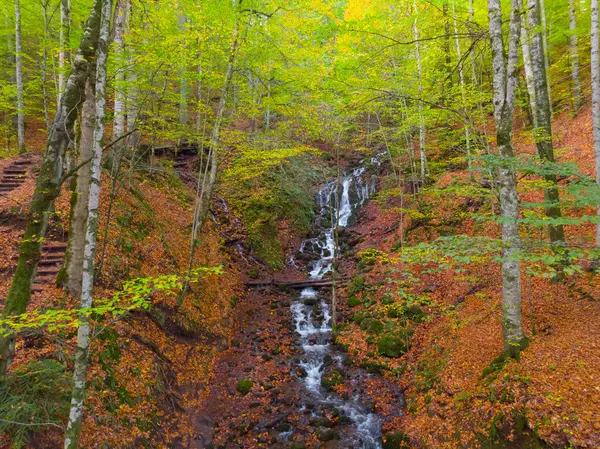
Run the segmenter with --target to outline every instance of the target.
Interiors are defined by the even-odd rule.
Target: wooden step
[[[38,264],[38,266],[42,266],[46,267],[58,265],[62,264],[63,260],[62,258],[58,259],[42,259]]]
[[[53,245],[51,246],[44,246],[42,250],[42,252],[51,253],[58,253],[65,252],[68,246],[64,245]]]
[[[54,267],[56,268],[42,269],[41,269],[37,271],[37,275],[38,277],[51,276],[51,275],[54,276],[58,275],[59,271],[58,267]]]
[[[11,167],[7,168],[2,172],[5,174],[26,174],[27,172],[27,170],[19,168],[9,168]]]
[[[12,165],[17,165],[21,166],[26,165],[31,165],[32,163],[32,161],[28,160],[17,160],[19,161],[14,161]]]

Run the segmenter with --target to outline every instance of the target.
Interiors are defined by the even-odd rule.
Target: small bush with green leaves
[[[14,448],[24,447],[34,432],[44,431],[50,426],[63,425],[68,415],[71,389],[71,377],[62,364],[53,360],[42,360],[27,363],[7,375],[5,382],[0,383],[0,434],[10,435]]]

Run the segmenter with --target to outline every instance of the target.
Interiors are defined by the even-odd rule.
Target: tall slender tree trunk
[[[60,21],[59,44],[59,56],[58,85],[57,102],[58,104],[65,87],[65,68],[70,48],[70,0],[61,0],[60,7]]]
[[[88,203],[91,174],[90,168],[87,164],[78,168],[75,188],[72,193],[70,229],[66,257],[66,267],[65,288],[74,298],[80,298],[83,274],[83,260],[85,244],[85,238],[88,216]],[[90,76],[86,84],[85,95],[85,100],[82,106],[81,121],[81,131],[79,147],[79,163],[90,160],[93,154],[93,138],[95,122],[95,97],[94,92],[95,84],[95,66],[90,69]]]
[[[530,50],[530,35],[529,28],[526,23],[525,18],[521,14],[521,42],[524,65],[525,77],[528,94],[529,98],[530,110],[533,127],[537,128],[536,111],[536,103],[533,68],[532,66]]]
[[[458,36],[458,27],[456,9],[454,0],[452,0],[452,5],[453,21],[455,37],[455,43],[457,55],[457,59],[459,62],[458,68],[460,88],[461,88],[461,95],[462,105],[461,109],[465,124],[465,136],[467,159],[468,168],[470,180],[474,182],[474,175],[472,165],[471,145],[470,126],[468,122],[467,115],[468,114],[466,106],[466,87],[463,64],[462,61],[462,51],[459,37]]]
[[[595,161],[595,172],[597,185],[600,186],[600,66],[599,43],[599,13],[598,0],[591,0],[591,79],[592,101],[592,114],[593,134]],[[596,246],[600,247],[600,221],[596,228]],[[600,206],[599,204],[597,214],[600,220]]]
[[[518,77],[518,50],[520,27],[519,13],[521,0],[512,0],[507,59],[505,55],[502,22],[501,0],[488,0],[489,25],[493,59],[493,97],[497,144],[500,157],[506,160],[506,164],[499,168],[497,180],[500,186],[500,206],[502,218],[502,239],[503,253],[502,272],[503,298],[502,323],[504,346],[504,353],[508,356],[518,359],[526,341],[522,328],[521,315],[521,270],[518,255],[520,244],[518,225],[518,195],[516,185],[516,174],[513,143],[512,124]]]
[[[25,153],[25,148],[24,135],[25,131],[24,126],[24,92],[22,66],[22,44],[21,21],[21,15],[20,0],[15,0],[14,6],[15,10],[15,67],[17,94],[17,137],[19,153]]]
[[[107,71],[107,56],[112,4],[112,0],[103,0],[100,29],[97,48],[97,66],[95,88],[95,122],[93,140],[93,159],[91,169],[91,178],[88,201],[88,216],[85,241],[81,295],[81,309],[87,309],[92,307],[93,299],[94,263],[98,230],[100,192],[101,163],[103,147],[105,108],[105,95]],[[69,419],[65,434],[64,449],[77,449],[83,418],[83,409],[90,340],[90,328],[89,319],[83,314],[80,318],[81,323],[78,329],[73,378],[73,386]]]
[[[187,277],[189,277],[193,268],[195,252],[198,242],[198,235],[203,225],[209,210],[213,191],[217,176],[218,160],[218,152],[220,141],[220,130],[230,90],[239,43],[240,19],[236,17],[233,34],[233,38],[224,81],[212,131],[210,140],[208,158],[201,181],[199,180],[199,191],[197,195],[191,236],[190,253],[187,272]],[[181,305],[189,287],[189,281],[186,279],[178,299],[178,305]],[[233,0],[233,6],[239,5],[238,0]],[[236,10],[236,15],[240,13]]]
[[[42,3],[44,28],[44,39],[42,56],[43,60],[42,63],[42,85],[43,103],[44,117],[47,131],[49,131],[51,124],[49,116],[49,99],[47,82],[48,64],[47,65],[48,58],[48,54],[49,26],[48,10],[49,4],[49,0],[44,3]]]
[[[532,31],[530,48],[533,74],[536,104],[535,110],[536,114],[535,140],[538,154],[542,162],[550,165],[555,163],[552,140],[552,132],[551,121],[552,117],[550,101],[547,88],[548,84],[547,73],[545,67],[546,54],[544,52],[543,39],[540,31],[540,13],[538,0],[528,0],[528,22]],[[545,181],[551,186],[544,189],[546,215],[551,219],[555,220],[561,218],[561,213],[556,175],[551,173],[544,176]],[[559,224],[552,224],[548,226],[551,243],[564,242],[564,227]]]
[[[547,25],[546,13],[545,4],[545,0],[536,0],[537,5],[539,8],[539,15],[541,22],[541,30],[542,42],[544,58],[544,65],[546,76],[547,82],[546,87],[551,117],[553,113],[552,97],[550,81],[549,64],[548,32]],[[531,3],[528,3],[528,9],[532,10],[531,9]],[[529,2],[531,0],[526,0]]]
[[[420,97],[418,106],[419,112],[419,132],[420,166],[421,178],[424,182],[429,170],[428,169],[428,165],[426,149],[425,132],[425,124],[423,112],[423,104],[421,100],[423,95],[422,64],[420,51],[419,32],[417,22],[418,9],[417,8],[416,0],[413,0],[414,12],[415,16],[412,29],[415,42],[415,53],[417,65],[418,84],[419,94]]]
[[[186,56],[185,51],[185,46],[181,44],[181,63],[182,65],[180,69],[180,90],[179,113],[179,123],[183,125],[188,125],[188,105],[187,101],[188,91]],[[178,16],[178,23],[179,29],[182,35],[185,31],[186,16],[181,12]]]
[[[118,0],[115,8],[114,31],[114,43],[116,56],[119,66],[116,71],[115,80],[114,115],[113,130],[113,141],[121,138],[125,133],[126,95],[126,69],[127,61],[124,56],[124,36],[127,25],[129,12],[129,0]],[[119,172],[122,156],[126,146],[126,142],[120,140],[114,149],[110,158],[111,171],[112,177],[117,177]]]
[[[3,316],[23,314],[31,298],[31,286],[36,274],[41,252],[42,241],[46,234],[49,214],[63,182],[62,163],[68,144],[74,140],[73,125],[77,115],[77,110],[83,100],[81,93],[85,91],[85,84],[88,78],[89,67],[94,61],[98,38],[102,0],[96,0],[85,26],[79,50],[75,60],[53,123],[32,199],[28,212],[26,228],[21,242],[16,270],[3,310]],[[14,350],[15,334],[0,337],[0,377],[5,375]]]
[[[126,62],[123,57],[124,49],[124,35],[127,24],[129,5],[129,0],[118,0],[115,9],[114,32],[114,43],[116,58],[120,66],[116,69],[115,78],[114,113],[113,132],[113,140],[117,139],[125,134],[126,90],[125,86],[126,72],[125,68]]]
[[[583,97],[580,76],[580,67],[578,47],[577,24],[575,0],[569,0],[569,28],[571,33],[569,46],[571,61],[571,72],[573,95],[573,109],[576,114],[583,105]]]

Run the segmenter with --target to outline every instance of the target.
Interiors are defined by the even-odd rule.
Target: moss
[[[406,351],[406,342],[401,336],[397,335],[388,334],[379,338],[377,342],[378,352],[381,355],[386,357],[395,358],[402,356]]]
[[[360,305],[361,301],[360,300],[357,296],[353,295],[352,295],[348,297],[348,306],[351,307],[355,307],[359,305]]]
[[[382,444],[382,449],[392,449],[409,448],[410,440],[408,436],[402,432],[398,431],[396,432],[389,432],[384,436]]]
[[[321,384],[325,389],[332,390],[336,386],[343,384],[343,378],[340,372],[336,371],[332,371],[322,377]]]
[[[366,318],[361,321],[360,326],[363,331],[366,331],[375,334],[377,334],[383,331],[384,327],[383,323],[380,321],[373,318]]]
[[[245,396],[247,394],[251,391],[253,387],[253,383],[251,380],[247,379],[240,379],[237,384],[236,389],[239,393]]]

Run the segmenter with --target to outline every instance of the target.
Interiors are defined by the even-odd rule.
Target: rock
[[[249,392],[250,392],[253,386],[253,382],[251,380],[247,379],[242,379],[238,381],[236,389],[240,394],[245,395]]]
[[[407,435],[402,432],[387,432],[383,439],[382,449],[399,449],[402,447],[407,447],[408,444],[410,444],[410,440]]]
[[[323,387],[331,391],[335,386],[343,384],[343,378],[341,373],[337,371],[332,371],[322,377],[321,384]]]
[[[384,327],[382,322],[373,318],[365,318],[360,322],[360,326],[361,330],[370,332],[371,333],[378,333],[382,332]]]
[[[400,357],[402,355],[406,352],[406,345],[405,341],[401,337],[393,335],[388,334],[383,336],[378,339],[377,344],[379,354],[387,357],[394,358]]]
[[[318,427],[316,430],[316,434],[318,439],[323,442],[340,439],[339,438],[339,434],[335,431],[334,430],[323,427]]]
[[[291,426],[287,423],[283,422],[276,426],[276,430],[279,432],[287,432],[291,430]]]
[[[313,306],[317,304],[318,302],[317,298],[312,298],[308,297],[310,298],[305,298],[303,304],[309,306]]]

